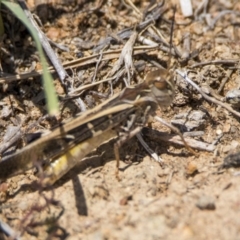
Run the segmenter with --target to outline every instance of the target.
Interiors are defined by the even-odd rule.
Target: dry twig
[[[200,150],[212,152],[215,148],[214,144],[205,143],[197,140],[186,137],[184,137],[185,144],[182,140],[182,139],[183,138],[176,134],[168,134],[164,132],[162,132],[149,128],[143,128],[143,134],[147,136],[152,139],[154,139],[157,141],[162,141],[169,142],[180,145],[181,146],[185,146],[186,143],[188,147],[189,150],[189,147],[192,148]]]
[[[209,96],[202,91],[198,85],[193,82],[190,78],[188,78],[187,74],[182,72],[177,69],[176,71],[183,79],[194,87],[207,101],[209,101],[226,109],[233,114],[238,117],[240,117],[240,113],[236,111],[229,105],[220,101],[216,100],[216,99]]]

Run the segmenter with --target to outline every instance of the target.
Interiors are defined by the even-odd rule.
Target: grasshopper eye
[[[155,86],[155,82],[160,82],[158,83],[162,82],[163,83],[165,78],[167,77],[167,70],[165,69],[159,69],[152,71],[147,74],[145,80],[149,86],[150,85],[153,83]],[[161,84],[159,86],[161,89]]]
[[[169,72],[165,69],[157,69],[157,70],[149,72],[146,76],[146,78],[145,80],[149,87],[151,88],[151,86],[155,88],[155,90],[157,90],[165,92],[166,91],[170,93],[168,94],[172,94],[173,91],[174,93],[174,84],[172,80],[171,73],[169,77]]]
[[[174,91],[174,84],[171,78],[169,77],[166,79],[162,79],[159,81],[155,80],[153,83],[154,86],[159,90],[167,90]]]
[[[161,79],[160,81],[156,80],[153,82],[154,85],[157,89],[162,90],[169,88],[169,85],[165,80]]]

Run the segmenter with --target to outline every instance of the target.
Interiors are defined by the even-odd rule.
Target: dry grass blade
[[[99,54],[93,54],[93,55],[68,62],[63,64],[64,69],[71,69],[79,67],[82,67],[97,62],[99,57]],[[33,72],[20,74],[12,76],[7,76],[3,78],[0,78],[0,84],[7,83],[9,83],[13,81],[17,81],[29,78],[31,78],[39,76],[42,74],[42,71],[36,71],[38,72]],[[102,54],[102,61],[118,58],[121,52],[121,49],[117,49],[119,50],[114,50],[104,51]],[[137,46],[133,48],[133,55],[135,56],[146,52],[154,50],[158,47],[156,46]],[[51,67],[48,68],[51,73],[55,72],[55,70]]]

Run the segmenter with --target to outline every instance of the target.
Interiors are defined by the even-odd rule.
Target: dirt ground
[[[120,181],[115,178],[116,163],[113,151],[114,140],[104,144],[83,160],[48,190],[42,188],[32,170],[25,173],[8,179],[0,184],[0,221],[9,225],[23,239],[122,239],[137,239],[141,240],[166,239],[198,240],[203,239],[235,240],[240,239],[240,200],[239,167],[221,168],[227,155],[238,151],[240,142],[239,131],[239,108],[238,101],[240,94],[231,99],[228,91],[240,88],[239,64],[240,48],[240,4],[239,0],[219,1],[192,0],[193,14],[190,18],[183,15],[178,1],[171,0],[159,9],[165,9],[153,24],[162,34],[168,43],[171,33],[172,6],[176,4],[175,24],[173,34],[173,42],[175,53],[171,58],[171,64],[169,68],[169,48],[165,50],[155,49],[133,57],[136,75],[143,77],[148,69],[161,65],[175,72],[176,96],[172,105],[166,110],[158,110],[156,114],[168,121],[176,124],[182,130],[196,133],[195,137],[188,138],[213,145],[212,151],[196,150],[198,155],[191,154],[183,146],[160,140],[150,134],[142,134],[146,142],[164,161],[163,166],[152,159],[146,152],[136,138],[131,139],[121,148]],[[117,32],[135,26],[143,20],[143,16],[151,13],[151,7],[146,11],[150,1],[132,1],[141,13],[137,13],[127,1],[105,1],[76,1],[54,2],[49,5],[39,5],[32,1],[28,1],[29,7],[42,21],[42,30],[53,41],[69,48],[68,53],[54,48],[62,62],[74,60],[79,57],[93,55],[93,49],[100,46],[99,41],[111,36],[113,40],[99,52],[109,49],[122,49],[128,39],[118,39]],[[0,135],[2,145],[9,126],[19,127],[24,134],[50,129],[57,122],[50,118],[44,118],[26,133],[27,128],[47,114],[40,77],[7,83],[1,83],[1,104]],[[4,73],[13,74],[31,71],[33,61],[38,69],[38,58],[32,40],[20,23],[7,17],[9,13],[3,9],[3,15],[6,25],[6,37],[2,40],[1,55],[1,66]],[[117,58],[98,63],[88,64],[68,71],[74,76],[73,89],[90,82],[99,63],[96,80],[101,80],[112,68]],[[80,96],[89,109],[106,99],[95,93],[107,94],[109,90],[108,84],[103,84],[86,91]],[[80,111],[75,99],[60,102],[65,120]],[[182,72],[188,72],[188,76],[212,98],[207,100],[180,76],[176,73],[177,69]],[[142,36],[164,46],[157,34],[145,31]],[[155,122],[150,127],[169,135],[171,130]],[[63,88],[55,75],[55,85],[61,101],[64,95]],[[113,86],[113,91],[118,92],[126,86],[121,80]],[[189,115],[194,111],[203,116],[190,122]],[[226,106],[230,106],[233,111],[214,103],[210,99],[217,99]],[[21,149],[23,144],[20,138],[14,145]],[[0,232],[0,239],[11,239],[6,236]],[[137,78],[133,77],[130,84],[136,84]],[[180,124],[180,114],[186,115]],[[138,41],[136,45],[145,45]]]

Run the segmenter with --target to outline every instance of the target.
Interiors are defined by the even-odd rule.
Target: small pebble
[[[222,134],[222,130],[221,129],[217,129],[216,132],[217,135],[221,135]]]
[[[128,201],[132,200],[132,196],[130,195],[128,196],[126,196],[121,199],[119,203],[121,206],[127,205],[128,203]]]
[[[184,16],[185,17],[189,17],[193,15],[193,10],[191,0],[180,0],[180,4],[182,12],[182,13]]]
[[[226,94],[226,102],[231,104],[234,107],[239,108],[240,104],[240,90],[238,89],[233,89],[229,91]]]
[[[209,196],[204,195],[200,197],[197,202],[196,205],[199,209],[204,210],[215,210],[216,206],[215,207],[215,202],[214,198],[213,198]]]
[[[194,161],[192,161],[188,163],[186,167],[186,173],[188,176],[193,175],[198,172],[198,170],[197,163]]]

